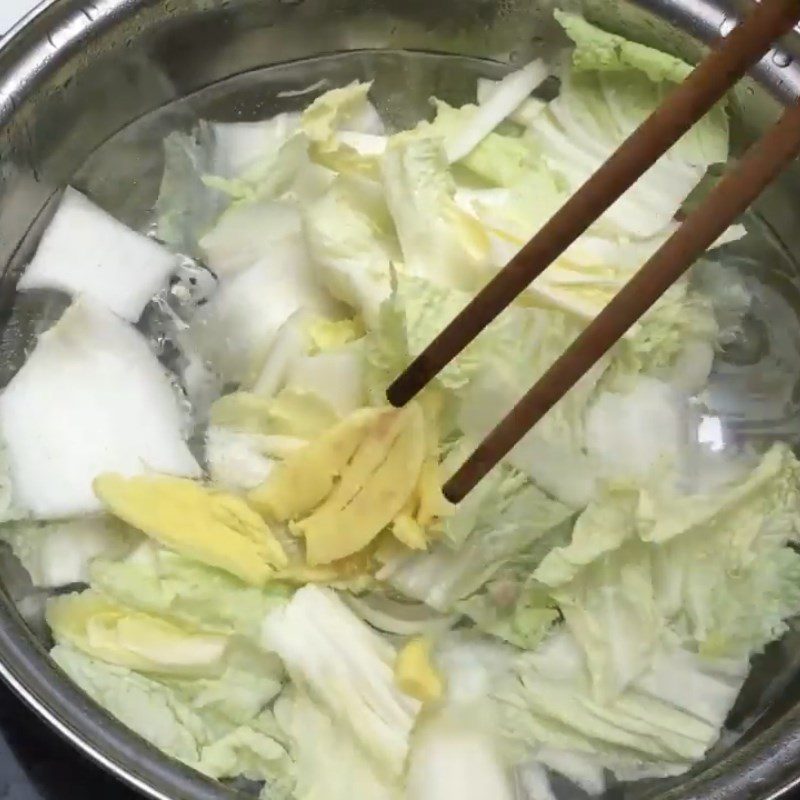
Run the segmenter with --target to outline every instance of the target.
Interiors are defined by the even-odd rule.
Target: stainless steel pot
[[[28,330],[8,314],[14,299],[14,275],[29,255],[55,192],[70,181],[90,191],[101,204],[131,224],[143,225],[152,207],[161,166],[160,143],[165,127],[188,126],[199,114],[230,119],[257,118],[299,101],[280,96],[281,90],[301,88],[324,76],[335,82],[376,75],[384,98],[384,112],[397,119],[431,94],[465,100],[476,73],[492,74],[549,48],[560,39],[550,15],[553,0],[133,0],[55,0],[43,3],[0,47],[0,291],[0,381],[6,381],[19,363]],[[148,795],[173,800],[206,800],[242,796],[166,759],[88,700],[47,658],[47,635],[39,623],[37,599],[7,556],[0,560],[0,673],[34,710],[90,756]],[[800,635],[792,633],[762,657],[733,716],[736,727],[748,730],[734,741],[722,742],[698,769],[679,779],[615,790],[625,796],[733,800],[776,797],[800,781]],[[694,60],[701,54],[703,44],[731,28],[738,8],[720,0],[592,0],[564,2],[559,7],[577,7],[603,25]],[[781,103],[800,96],[799,35],[766,57],[738,92],[737,139],[745,143],[777,115]],[[800,173],[790,174],[761,200],[760,214],[788,252],[800,255]],[[797,270],[791,257],[777,271],[794,287]],[[404,56],[409,50],[454,54],[460,57]],[[31,328],[36,327],[36,309],[28,317]],[[331,53],[350,53],[346,58],[328,59]]]

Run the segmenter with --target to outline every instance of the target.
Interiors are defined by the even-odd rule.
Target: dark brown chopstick
[[[594,175],[581,187],[502,271],[498,273],[392,384],[387,391],[388,401],[399,408],[408,402],[484,329],[507,306],[628,189],[720,99],[768,51],[775,40],[791,30],[800,17],[800,0],[763,0],[695,69],[669,96],[665,102],[636,130]]]
[[[800,154],[800,102],[786,110],[778,123],[750,149],[736,168],[729,171],[701,205],[687,217],[683,224],[634,276],[566,350],[563,354],[481,444],[445,486],[445,494],[453,503],[462,500],[471,490],[625,333],[749,206],[789,163]]]

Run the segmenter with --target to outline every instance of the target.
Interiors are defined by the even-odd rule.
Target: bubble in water
[[[731,339],[722,345],[721,356],[726,363],[738,366],[748,366],[756,364],[764,358],[769,349],[769,333],[765,321],[754,316],[751,312],[747,312],[742,320],[741,327]]]
[[[498,12],[499,16],[504,17],[508,17],[512,15],[516,11],[517,3],[513,0],[501,0],[498,4]]]
[[[792,58],[787,52],[779,50],[775,50],[772,55],[772,60],[775,65],[781,68],[788,67],[792,62]]]

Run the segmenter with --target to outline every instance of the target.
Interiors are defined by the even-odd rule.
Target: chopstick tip
[[[395,384],[393,384],[387,389],[386,398],[390,405],[396,408],[402,408],[405,404],[403,401],[402,396],[396,388]]]
[[[396,408],[402,408],[416,396],[422,387],[417,386],[412,372],[407,370],[395,379],[395,380],[387,389],[386,396],[389,403]]]
[[[456,505],[462,501],[465,495],[460,489],[457,484],[453,484],[452,481],[445,484],[442,490],[447,501],[454,505]]]

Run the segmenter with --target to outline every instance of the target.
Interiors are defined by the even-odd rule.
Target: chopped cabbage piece
[[[580,650],[568,631],[552,637],[539,651],[520,656],[511,677],[500,682],[492,691],[500,717],[500,728],[510,750],[519,756],[536,758],[537,745],[551,747],[572,755],[576,761],[590,767],[594,762],[610,770],[621,780],[674,775],[684,771],[713,745],[747,673],[747,660],[706,659],[676,647],[662,651],[651,668],[614,701],[604,703],[594,699],[587,682]],[[559,769],[558,760],[552,766]]]
[[[77,190],[67,187],[54,217],[45,232],[33,259],[26,268],[18,284],[18,290],[52,289],[64,292],[74,297],[82,295],[107,308],[130,322],[137,322],[147,304],[166,284],[177,263],[175,256],[156,242],[130,229],[98,207]]]
[[[528,97],[520,103],[516,109],[512,111],[508,118],[513,122],[526,127],[530,125],[533,119],[545,109],[546,103],[538,98]],[[477,97],[479,105],[484,105],[499,89],[501,81],[496,81],[484,78],[478,78]]]
[[[467,155],[504,120],[515,111],[548,76],[548,67],[542,60],[532,62],[521,69],[511,73],[501,80],[479,106],[469,123],[445,140],[445,149],[448,159],[451,163],[459,161]]]
[[[236,392],[222,397],[211,407],[211,422],[216,425],[236,431],[254,433],[264,435],[261,445],[265,455],[276,455],[281,450],[288,452],[295,450],[294,441],[312,439],[328,430],[339,421],[338,416],[328,403],[313,393],[286,388],[271,400],[248,392]]]
[[[291,742],[290,752],[295,760],[295,770],[297,777],[295,796],[299,798],[325,797],[330,800],[349,800],[356,791],[359,800],[403,800],[406,796],[399,781],[387,777],[363,752],[346,729],[306,695],[296,691],[280,697],[276,705],[275,714],[281,726],[289,735]]]
[[[680,82],[692,68],[673,57],[600,30],[576,15],[559,12],[557,17],[575,43],[572,67],[562,77],[562,88],[558,97],[549,103],[547,111],[533,120],[531,129],[547,163],[567,181],[571,193],[577,190],[658,105],[675,82]],[[728,121],[725,107],[721,104],[710,112],[603,215],[600,225],[623,235],[644,238],[664,232],[685,199],[699,182],[710,165],[726,161],[728,156]]]
[[[709,657],[745,658],[784,632],[787,619],[800,611],[798,580],[800,557],[788,544],[797,537],[798,524],[794,510],[800,488],[800,468],[796,459],[784,445],[775,445],[750,474],[712,494],[681,495],[659,483],[638,489],[629,485],[611,486],[588,506],[576,523],[570,544],[549,552],[533,576],[549,588],[586,659],[592,688],[598,698],[614,697],[646,671],[666,638]],[[752,603],[755,596],[765,601]]]
[[[459,601],[475,593],[502,570],[511,568],[510,581],[514,592],[518,577],[513,577],[515,563],[525,578],[553,544],[551,536],[556,535],[560,541],[560,527],[574,514],[570,508],[548,497],[517,472],[502,467],[490,480],[471,504],[458,507],[454,516],[445,523],[445,531],[459,544],[452,546],[440,545],[429,553],[415,554],[404,553],[387,561],[377,577],[406,595],[419,600],[443,612],[450,611]],[[486,502],[489,497],[495,498],[496,506]]]
[[[537,378],[541,377],[579,333],[580,327],[575,320],[558,311],[542,308],[516,308],[497,326],[493,350],[488,350],[478,375],[467,389],[459,411],[459,428],[476,441],[488,432],[516,403]],[[598,465],[585,451],[585,414],[587,405],[608,365],[608,359],[603,359],[583,376],[576,384],[521,441],[508,456],[507,462],[531,477],[538,485],[564,503],[577,507],[585,505],[593,494],[598,476]],[[488,332],[486,347],[492,334]]]
[[[455,202],[456,185],[450,173],[441,143],[437,139],[423,138],[416,140],[391,142],[381,161],[381,171],[386,200],[399,237],[405,269],[410,273],[449,287],[469,290],[477,287],[488,263],[489,241],[486,231],[477,219],[463,211]]]
[[[286,380],[285,389],[292,392],[310,394],[317,397],[328,405],[341,418],[348,416],[364,406],[367,398],[364,388],[365,360],[363,343],[356,343],[313,355],[301,356],[290,369]]]
[[[129,609],[89,589],[81,594],[64,595],[50,599],[47,606],[47,620],[57,642],[67,644],[107,663],[130,668],[141,672],[188,677],[215,677],[220,675],[224,668],[230,642],[227,636],[186,629],[162,618]]]
[[[300,122],[300,113],[281,113],[269,119],[255,122],[212,123],[214,146],[209,173],[228,179],[240,177],[277,149],[298,129]]]
[[[251,503],[266,515],[282,521],[292,520],[292,531],[305,539],[307,561],[311,567],[329,564],[353,555],[365,549],[403,512],[420,484],[427,447],[424,413],[418,403],[411,403],[403,409],[388,408],[359,410],[287,459],[264,484],[249,495]]]
[[[67,645],[57,645],[51,654],[56,663],[92,698],[130,728],[170,756],[212,777],[225,778],[244,775],[252,780],[269,780],[279,792],[282,788],[289,796],[293,783],[293,766],[272,713],[263,709],[281,688],[280,675],[264,656],[254,657],[244,663],[230,666],[219,678],[189,679],[143,675],[129,669],[95,660]]]
[[[265,620],[263,632],[264,645],[280,656],[296,686],[314,698],[329,718],[341,726],[386,777],[397,779],[403,774],[410,745],[411,733],[422,704],[405,695],[395,686],[393,671],[396,654],[395,649],[355,616],[333,591],[306,585],[295,594],[288,606],[272,613]]]
[[[273,345],[266,357],[261,372],[253,386],[254,393],[270,399],[284,392],[291,396],[313,396],[342,419],[366,404],[365,379],[366,356],[359,326],[352,320],[331,321],[302,310],[288,319],[278,332]]]
[[[346,174],[372,176],[377,175],[377,163],[373,154],[353,145],[352,133],[380,136],[385,132],[379,115],[367,98],[372,84],[353,82],[347,86],[330,90],[316,99],[303,113],[301,120],[302,129],[310,141],[310,154],[315,162],[329,169]]]
[[[232,490],[245,491],[253,489],[265,481],[275,467],[276,461],[267,454],[272,443],[269,437],[262,434],[234,430],[221,426],[212,425],[206,433],[205,448],[205,458],[212,481],[221,486]]]
[[[96,559],[90,567],[91,583],[95,589],[129,607],[177,621],[186,625],[231,635],[235,634],[256,644],[260,641],[261,625],[266,614],[287,602],[292,592],[282,583],[270,583],[264,587],[249,586],[228,573],[145,541],[126,558],[119,560]]]
[[[278,251],[274,260],[269,256],[224,282],[209,303],[200,308],[192,323],[191,335],[205,356],[226,381],[237,383],[255,379],[281,325],[293,314],[301,308],[333,316],[337,313],[336,305],[314,279],[307,253],[301,243],[288,239]]]
[[[667,384],[654,378],[642,376],[634,384],[630,392],[623,393],[605,392],[599,395],[589,409],[586,421],[586,449],[602,463],[606,476],[643,483],[656,471],[668,472],[672,469],[681,473],[689,456],[695,455],[691,446],[688,401]]]
[[[135,546],[138,536],[136,532],[108,516],[94,516],[83,518],[43,523],[23,522],[8,523],[0,527],[0,538],[9,543],[14,553],[31,576],[34,586],[45,588],[59,588],[76,584],[89,582],[91,566],[96,559],[111,559],[122,558]]]
[[[327,192],[304,209],[304,229],[313,263],[320,280],[334,296],[359,312],[370,325],[376,323],[381,305],[391,292],[391,264],[399,260],[400,250],[381,186],[374,182],[356,178],[339,176],[333,182]]]
[[[264,200],[256,202],[236,204],[222,214],[214,227],[199,242],[200,250],[206,264],[219,276],[232,275],[265,260],[280,262],[284,260],[293,263],[301,258],[304,248],[301,233],[301,220],[299,211],[291,204],[281,201]]]
[[[264,521],[239,497],[186,480],[161,476],[128,478],[113,474],[102,474],[94,480],[95,491],[109,512],[160,543],[187,556],[235,575],[245,582],[258,586],[265,584],[276,569],[288,566],[288,559],[280,543]]]
[[[0,396],[0,428],[5,438],[15,501],[37,518],[52,519],[102,511],[102,506],[91,489],[95,476],[112,470],[131,477],[152,471],[185,476],[199,476],[200,470],[183,439],[184,417],[173,385],[141,334],[110,312],[83,298],[75,302],[51,330],[41,336],[29,359]],[[58,404],[58,414],[53,414],[53,402]]]
[[[430,722],[424,725],[416,739],[410,762],[408,781],[408,796],[420,800],[447,800],[452,797],[458,797],[464,800],[482,800],[489,797],[498,800],[513,800],[515,795],[510,778],[491,739],[481,732],[465,728],[456,721],[445,719]]]

